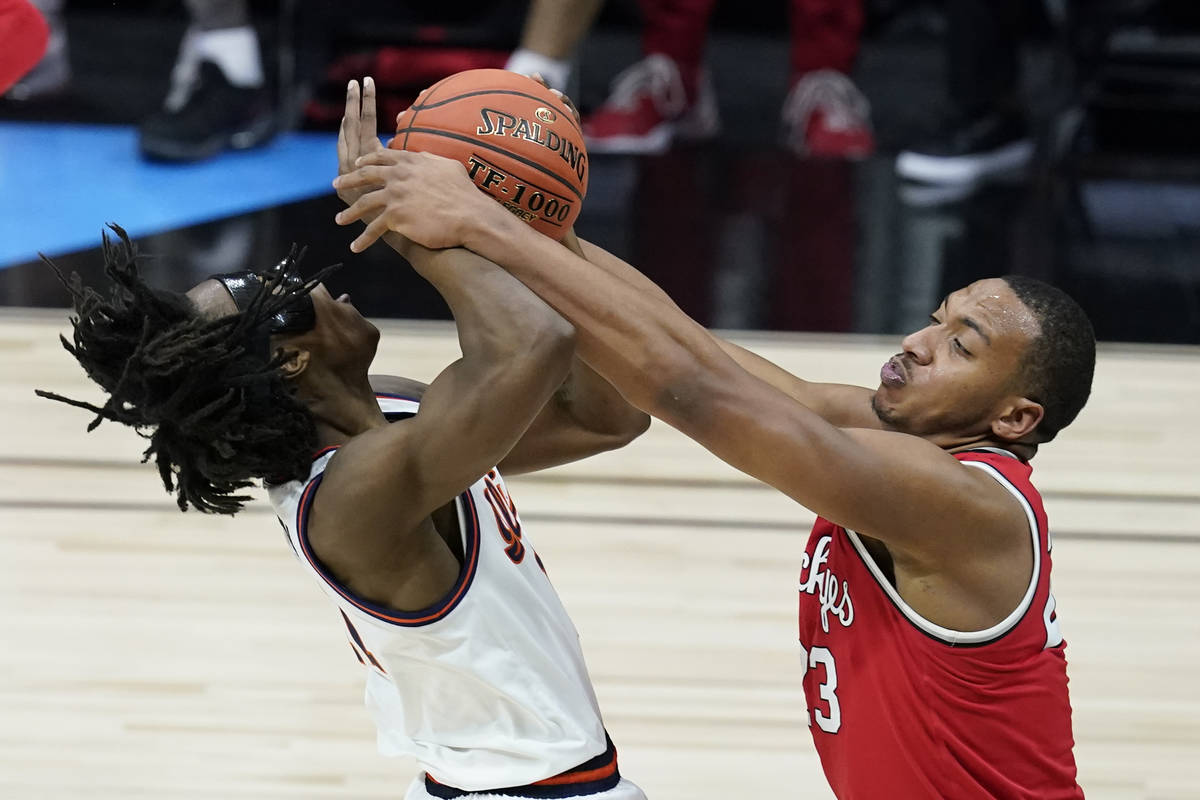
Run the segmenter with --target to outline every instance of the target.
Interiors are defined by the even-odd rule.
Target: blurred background
[[[0,47],[8,88],[0,105],[0,305],[62,307],[67,297],[37,259],[39,251],[97,281],[99,234],[108,220],[125,226],[155,258],[148,268],[162,284],[182,289],[213,272],[275,262],[294,240],[309,245],[309,267],[344,261],[333,288],[351,293],[362,312],[379,317],[444,318],[442,301],[389,252],[348,253],[351,232],[333,225],[334,135],[347,79],[371,73],[379,85],[382,119],[392,119],[420,89],[452,71],[487,66],[539,71],[574,97],[583,112],[592,160],[591,183],[578,231],[644,270],[702,323],[718,328],[895,334],[919,327],[945,293],[978,277],[1014,272],[1040,276],[1071,292],[1091,314],[1100,340],[1200,344],[1200,7],[1190,0],[943,0],[557,0],[380,4],[242,0],[0,0]]]

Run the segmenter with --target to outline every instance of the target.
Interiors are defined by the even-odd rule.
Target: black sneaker
[[[276,121],[272,111],[269,93],[265,87],[241,88],[231,85],[220,68],[209,60],[200,64],[196,82],[184,104],[176,110],[161,109],[144,120],[139,129],[139,144],[142,154],[151,159],[174,161],[194,161],[209,158],[226,149],[246,149],[268,142],[276,133]]]
[[[897,158],[896,169],[899,176],[905,179],[934,184],[966,184],[975,183],[993,175],[1014,172],[1026,168],[1033,157],[1034,145],[1024,121],[1018,115],[994,113],[948,130],[939,140],[901,152]]]

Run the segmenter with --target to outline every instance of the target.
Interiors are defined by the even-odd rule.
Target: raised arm
[[[436,287],[453,311],[463,356],[442,371],[423,392],[419,413],[406,423],[378,427],[344,444],[326,472],[318,508],[328,511],[336,504],[339,518],[352,519],[356,529],[401,532],[414,529],[434,510],[440,508],[507,456],[563,381],[573,358],[574,330],[556,312],[509,275],[481,257],[426,251],[412,253],[413,267]]]
[[[573,357],[569,373],[539,412],[521,438],[504,456],[499,465],[503,473],[514,474],[551,467],[623,446],[639,436],[649,426],[649,416],[629,404],[611,385],[580,359]],[[352,170],[354,161],[361,155],[383,149],[377,137],[375,90],[373,80],[366,78],[361,88],[356,80],[348,85],[345,111],[339,137],[339,175]],[[470,271],[478,262],[480,257],[464,249],[431,250],[413,245],[404,237],[393,232],[384,236],[386,243],[421,270],[434,269],[451,281],[456,273]],[[411,392],[424,391],[424,385],[402,379],[375,376],[374,384],[396,386],[398,380]],[[349,204],[361,196],[361,191],[340,191],[341,198]],[[580,252],[572,237],[571,247]]]
[[[424,607],[440,596],[460,571],[451,549],[428,520],[512,451],[566,375],[573,353],[574,331],[556,312],[500,268],[473,253],[427,250],[394,233],[387,238],[444,297],[456,320],[462,357],[443,370],[428,386],[375,377],[371,386],[407,393],[419,388],[421,406],[415,417],[402,423],[378,426],[347,441],[329,464],[310,513],[309,534],[315,551],[327,568],[365,597],[403,609]],[[382,148],[375,136],[373,101],[369,131],[360,128],[358,86],[353,84],[346,103],[354,102],[355,114],[344,119],[338,145],[339,168],[344,171],[357,154]]]

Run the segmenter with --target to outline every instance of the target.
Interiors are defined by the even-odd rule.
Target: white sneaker
[[[785,142],[795,154],[820,158],[860,159],[872,155],[875,144],[870,122],[870,103],[847,75],[831,69],[809,72],[797,80],[789,93],[782,110]]]

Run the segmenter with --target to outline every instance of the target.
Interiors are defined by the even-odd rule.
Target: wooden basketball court
[[[18,799],[400,798],[416,770],[413,763],[376,755],[371,722],[362,704],[362,677],[336,612],[297,564],[264,500],[234,519],[179,513],[150,466],[138,464],[142,442],[115,424],[85,435],[89,414],[34,397],[35,386],[99,401],[99,394],[57,342],[67,312],[0,311],[0,411],[6,444],[0,459],[0,797]],[[830,798],[806,728],[796,630],[796,577],[812,514],[719,461],[659,422],[624,451],[510,483],[527,531],[576,622],[622,770],[655,800]],[[1055,596],[1068,650],[1080,780],[1092,800],[1180,800],[1200,797],[1200,479],[1195,463],[1200,444],[1195,409],[1200,387],[1200,352],[1185,347],[1106,347],[1101,350],[1092,402],[1077,422],[1034,461],[1055,536]],[[736,339],[806,378],[869,384],[896,341],[856,337],[761,335]],[[453,331],[445,324],[386,323],[376,370],[428,380],[458,353]]]

